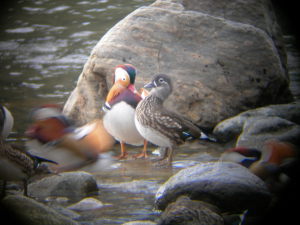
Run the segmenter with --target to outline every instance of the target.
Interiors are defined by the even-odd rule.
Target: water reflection
[[[71,91],[75,88],[76,81],[92,49],[107,30],[133,10],[143,5],[147,5],[153,2],[149,0],[138,0],[124,1],[120,0],[76,1],[72,0],[56,1],[43,0],[35,1],[25,1],[10,2],[7,7],[1,9],[0,36],[0,90],[1,94],[0,99],[1,103],[7,105],[11,110],[17,122],[14,129],[21,137],[28,122],[28,112],[34,107],[46,103],[64,103]]]

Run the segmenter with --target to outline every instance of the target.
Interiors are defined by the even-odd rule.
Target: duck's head
[[[133,65],[129,64],[124,64],[116,66],[113,78],[113,82],[114,84],[117,83],[117,82],[121,84],[122,86],[127,87],[130,85],[134,85],[136,76],[136,69]]]
[[[145,85],[144,87],[147,88],[152,88],[150,94],[150,95],[154,95],[159,98],[163,100],[167,98],[170,94],[172,91],[173,87],[172,82],[170,77],[164,74],[157,74],[159,75],[155,75],[151,82]]]
[[[239,146],[237,147],[228,149],[221,155],[220,160],[223,161],[228,161],[238,163],[246,167],[248,167],[254,162],[260,159],[261,155],[261,151],[260,151],[257,149]]]
[[[110,90],[107,96],[106,101],[106,102],[110,102],[112,100],[121,93],[124,89],[128,89],[132,91],[132,92],[136,92],[134,85],[136,75],[136,71],[135,67],[129,64],[124,64],[116,66],[113,78],[113,85]]]

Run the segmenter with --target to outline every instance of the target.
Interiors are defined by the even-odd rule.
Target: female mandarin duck
[[[33,155],[21,149],[12,146],[4,142],[5,138],[9,135],[13,126],[13,118],[9,110],[5,106],[0,105],[0,129],[1,133],[0,140],[0,180],[3,180],[3,187],[2,196],[5,196],[6,184],[7,181],[23,181],[24,189],[24,195],[27,195],[27,183],[29,178],[35,175],[40,174],[48,174],[52,172],[44,165],[42,167],[41,163],[44,162],[52,163],[56,164],[56,162]]]
[[[173,147],[183,143],[188,138],[192,137],[197,138],[201,138],[202,131],[192,122],[188,119],[163,107],[163,103],[172,91],[172,86],[171,79],[166,75],[160,74],[155,76],[151,82],[143,87],[148,88],[152,88],[148,96],[145,97],[138,105],[136,109],[135,122],[137,129],[145,139],[154,144],[167,149],[167,155],[162,159],[166,159],[169,166],[172,162]]]
[[[105,104],[103,108],[106,112],[103,118],[103,122],[106,129],[116,140],[120,141],[121,149],[121,155],[117,158],[121,159],[126,158],[128,154],[125,147],[125,143],[138,146],[144,144],[143,152],[135,157],[140,158],[147,158],[147,143],[137,130],[134,122],[135,108],[142,98],[136,90],[134,85],[136,74],[136,69],[132,65],[128,64],[123,65],[119,65],[115,68],[114,79],[114,83],[109,92],[107,96]]]

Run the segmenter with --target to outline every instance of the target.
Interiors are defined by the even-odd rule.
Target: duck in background
[[[199,139],[204,134],[198,126],[188,119],[178,114],[167,109],[163,105],[164,102],[171,93],[173,88],[170,77],[164,74],[159,74],[154,77],[150,83],[144,86],[144,88],[152,88],[148,96],[147,96],[137,105],[135,116],[135,122],[137,129],[144,138],[150,142],[162,148],[166,148],[166,153],[163,157],[162,160],[166,161],[169,166],[172,162],[173,148],[176,146],[184,143],[188,139]],[[204,139],[208,138],[207,134]]]
[[[14,123],[14,119],[12,115],[8,109],[4,106],[0,104],[0,134],[3,139],[6,139],[7,137],[11,131]]]
[[[1,133],[0,142],[0,178],[3,182],[3,189],[1,195],[3,198],[5,195],[7,181],[22,181],[24,188],[24,195],[27,196],[27,184],[29,179],[36,175],[43,175],[52,173],[49,169],[43,162],[57,164],[56,162],[31,154],[23,150],[14,147],[9,144],[5,143],[5,140],[11,131],[13,124],[13,118],[9,110],[5,106],[0,105],[0,129]]]
[[[253,173],[265,181],[271,191],[276,192],[283,188],[289,180],[289,174],[292,169],[297,162],[297,155],[298,155],[296,147],[290,143],[277,140],[267,140],[263,145],[262,149],[256,149],[244,147],[240,147],[232,148],[227,150],[221,155],[220,160],[223,161],[232,161],[238,163],[247,167]]]
[[[107,151],[110,150],[114,143],[114,140],[106,131],[101,120],[96,120],[78,128],[63,114],[60,106],[55,104],[48,104],[35,109],[32,114],[34,122],[27,130],[26,135],[30,138],[35,140],[39,143],[47,146],[51,146],[60,150],[54,153],[50,151],[48,157],[51,157],[65,165],[59,167],[57,171],[63,171],[74,170],[95,162],[98,158],[98,155]],[[67,159],[68,163],[64,161]]]
[[[136,155],[135,158],[147,158],[147,142],[140,134],[136,128],[134,120],[135,110],[137,104],[141,101],[142,97],[135,88],[134,84],[136,75],[136,68],[128,63],[123,65],[118,65],[115,69],[113,79],[113,85],[110,90],[107,96],[106,101],[103,107],[105,114],[103,118],[103,122],[106,129],[114,138],[120,142],[121,148],[121,153],[118,157],[119,159],[123,159],[127,158],[128,154],[126,150],[125,144],[128,144],[137,146],[144,145],[143,149],[141,154]]]

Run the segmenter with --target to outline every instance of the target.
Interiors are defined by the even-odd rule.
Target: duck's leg
[[[171,168],[172,166],[173,152],[173,148],[167,147],[165,150],[164,156],[156,161],[154,164],[156,167],[164,167]]]
[[[167,154],[168,154],[166,158],[167,159],[167,163],[170,167],[172,165],[173,157],[173,148],[168,148]]]
[[[142,153],[135,155],[134,158],[148,158],[147,150],[147,146],[148,142],[147,140],[144,140],[144,144],[143,148]]]
[[[116,158],[121,159],[126,159],[128,155],[127,151],[126,150],[125,142],[121,141],[120,143],[121,147],[121,154]]]

